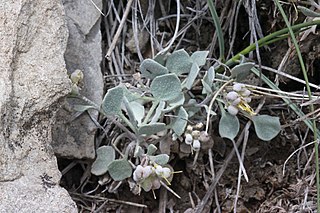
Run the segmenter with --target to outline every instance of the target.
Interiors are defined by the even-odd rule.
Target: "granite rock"
[[[57,166],[57,162],[50,144],[52,140],[51,133],[51,127],[54,122],[54,117],[59,105],[60,100],[70,92],[70,82],[67,75],[63,56],[65,49],[68,35],[65,23],[63,7],[59,0],[30,1],[26,0],[2,0],[0,6],[0,126],[0,212],[77,212],[76,206],[65,189],[59,186],[61,175]]]

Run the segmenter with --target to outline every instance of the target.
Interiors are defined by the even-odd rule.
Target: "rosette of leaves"
[[[197,51],[190,56],[184,49],[178,50],[168,55],[158,55],[153,59],[147,59],[142,62],[140,66],[141,75],[153,81],[152,82],[150,88],[152,94],[155,99],[152,104],[151,110],[152,109],[156,110],[150,122],[147,119],[141,128],[140,133],[149,135],[154,134],[156,130],[161,131],[167,128],[172,129],[177,136],[181,136],[183,134],[186,127],[189,114],[183,106],[185,100],[185,95],[182,90],[185,89],[190,90],[192,87],[199,73],[200,67],[205,64],[208,51]],[[162,123],[157,123],[163,114],[171,111],[173,114],[170,125],[165,125]],[[208,81],[213,81],[214,76],[210,71],[210,75],[206,75],[204,81],[208,85],[207,88],[212,88],[212,83]],[[187,77],[181,82],[179,76],[187,74]]]
[[[184,132],[189,118],[189,114],[194,114],[195,109],[189,108],[193,112],[188,112],[184,106],[186,99],[185,92],[192,89],[195,81],[199,74],[200,67],[205,64],[208,51],[199,51],[194,53],[190,56],[185,50],[178,50],[171,54],[163,55],[159,55],[153,59],[146,59],[141,63],[140,70],[143,77],[150,79],[151,82],[150,87],[144,86],[144,91],[140,93],[131,91],[121,84],[108,90],[103,100],[101,107],[101,112],[108,117],[119,117],[125,124],[137,137],[137,144],[134,157],[141,156],[143,150],[139,143],[143,138],[157,133],[164,130],[171,129],[177,136],[181,136]],[[97,150],[97,158],[93,166],[92,174],[101,175],[108,172],[112,178],[119,180],[129,176],[129,172],[125,172],[122,176],[117,173],[117,167],[130,168],[126,159],[114,159],[114,156],[112,147],[102,147]],[[204,93],[208,94],[212,92],[213,87],[214,71],[212,67],[204,76],[202,81],[206,86]],[[154,156],[149,154],[149,159],[156,164],[163,165],[168,155],[158,155]],[[164,114],[171,114],[169,123],[164,117]],[[133,169],[128,169],[131,174]],[[146,96],[140,94],[147,94]]]

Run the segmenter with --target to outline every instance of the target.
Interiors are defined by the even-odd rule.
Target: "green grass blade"
[[[220,61],[223,62],[225,61],[224,54],[225,54],[225,50],[223,34],[219,18],[214,5],[213,0],[208,0],[208,6],[210,10],[211,14],[212,17],[214,22],[217,34],[219,46]]]

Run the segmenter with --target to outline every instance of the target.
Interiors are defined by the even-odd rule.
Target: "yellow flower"
[[[255,113],[248,103],[244,100],[243,99],[242,97],[241,100],[239,104],[237,104],[237,107],[243,111],[249,113],[251,117],[252,116],[253,116],[257,114],[258,113]]]

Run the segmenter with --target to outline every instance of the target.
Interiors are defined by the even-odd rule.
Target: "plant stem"
[[[213,105],[214,102],[218,96],[223,90],[225,87],[234,81],[232,78],[231,80],[230,80],[221,86],[217,92],[216,90],[216,92],[209,104],[208,109],[207,115],[206,126],[205,132],[208,134],[209,126],[210,117],[211,113],[211,109]]]
[[[148,121],[156,108],[158,106],[159,102],[160,101],[156,100],[152,102],[152,105],[145,118],[142,123],[143,124],[147,124]]]
[[[79,98],[87,103],[88,103],[92,106],[97,110],[98,110],[99,112],[100,108],[97,104],[86,97],[82,95],[80,95],[76,98]]]
[[[283,29],[270,34],[269,35],[264,37],[259,40],[258,39],[258,43],[259,47],[261,47],[271,43],[271,41],[274,42],[288,37],[283,35],[287,34],[289,32],[289,28],[285,28]],[[239,60],[241,56],[241,55],[245,55],[252,51],[256,49],[256,43],[252,44],[247,47],[230,59],[225,63],[227,66],[231,66],[237,63],[237,60]],[[292,28],[291,33],[293,29],[294,30],[298,30],[300,32],[302,27],[303,28],[309,27],[313,25],[318,25],[320,24],[320,20],[314,20],[316,21],[312,21],[298,24],[291,27]],[[219,68],[219,71],[221,72]],[[307,29],[302,29],[305,30]]]
[[[137,128],[126,118],[128,117],[125,117],[122,113],[120,114],[119,115],[119,116],[128,126],[136,135],[138,132]]]

